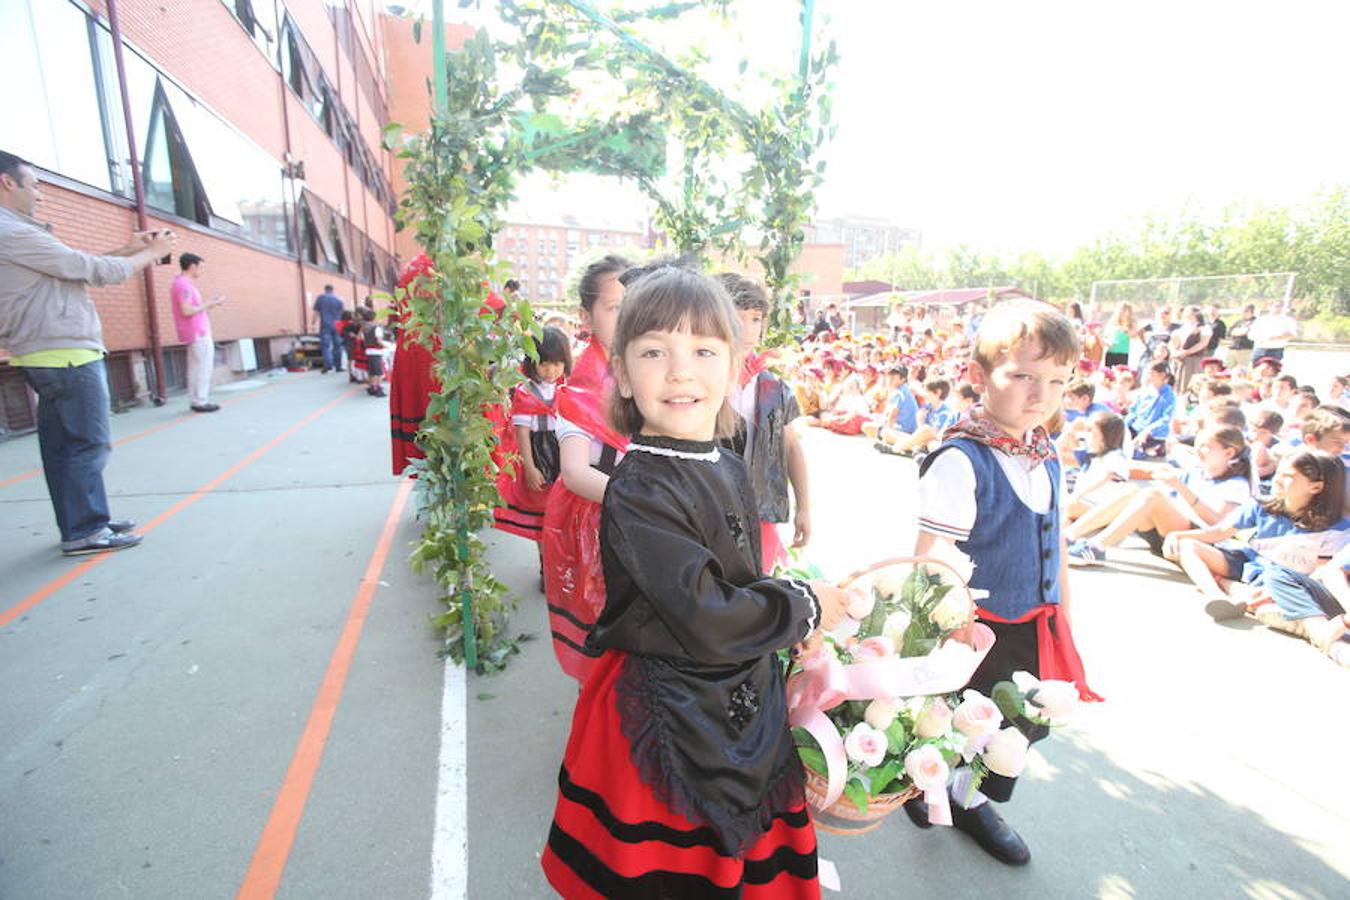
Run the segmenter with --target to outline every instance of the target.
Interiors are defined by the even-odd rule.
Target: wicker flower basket
[[[815,826],[830,833],[845,835],[861,835],[875,830],[887,816],[898,810],[907,802],[923,794],[917,787],[911,786],[904,791],[871,797],[865,810],[860,811],[846,795],[841,795],[829,808],[823,807],[828,785],[826,777],[805,765],[805,793]],[[854,582],[881,569],[907,564],[943,567],[953,574],[958,575],[947,563],[932,557],[910,557],[890,558],[849,574],[838,585],[846,589]]]
[[[884,794],[870,798],[866,810],[860,811],[848,796],[840,796],[832,806],[821,809],[826,794],[827,782],[826,777],[805,766],[805,790],[808,803],[816,827],[831,833],[846,835],[865,834],[877,828],[885,817],[899,809],[909,800],[922,795],[915,786],[898,793]]]

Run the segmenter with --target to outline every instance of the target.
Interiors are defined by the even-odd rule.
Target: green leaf
[[[828,776],[828,767],[825,756],[822,752],[817,749],[802,746],[798,746],[797,749],[799,756],[804,764],[814,771],[822,775]]]
[[[1000,681],[993,688],[991,698],[999,708],[1006,720],[1012,722],[1025,713],[1025,700],[1020,690],[1013,681]]]
[[[889,752],[902,757],[909,746],[910,736],[903,721],[898,716],[888,727],[885,732],[888,743]]]
[[[867,808],[869,800],[869,795],[867,787],[859,778],[855,777],[854,779],[850,779],[845,786],[844,791],[845,795],[851,800],[860,813],[865,812]]]
[[[903,764],[894,760],[889,760],[882,765],[871,770],[867,773],[870,781],[870,790],[873,796],[884,793],[886,788],[903,770]]]

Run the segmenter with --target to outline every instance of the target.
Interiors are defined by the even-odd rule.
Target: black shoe
[[[195,405],[195,404],[190,407],[192,411],[200,413],[211,413],[219,410],[220,409],[219,405],[212,403],[205,403],[207,404]]]
[[[884,454],[893,455],[897,452],[896,451],[893,446],[886,442],[881,440],[873,442],[873,448],[877,451]]]
[[[321,374],[327,374],[334,370],[328,368],[324,368],[322,369],[321,370]]]
[[[928,814],[926,800],[922,796],[911,799],[902,805],[911,822],[918,828],[927,829],[932,827]]]
[[[134,520],[113,520],[109,521],[107,526],[109,530],[116,534],[121,534],[133,531],[137,524]]]
[[[62,551],[65,556],[81,556],[127,549],[137,545],[143,540],[141,535],[127,533],[119,534],[110,533],[105,536],[71,548],[67,548]]]
[[[1022,838],[1007,824],[988,801],[972,809],[966,809],[955,803],[951,807],[953,826],[969,835],[989,854],[1006,865],[1015,866],[1026,865],[1030,860],[1030,852]]]

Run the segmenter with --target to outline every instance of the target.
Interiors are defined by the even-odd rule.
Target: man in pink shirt
[[[225,297],[218,297],[210,303],[205,303],[195,283],[201,276],[203,258],[193,253],[183,253],[180,257],[181,274],[174,279],[171,291],[171,304],[179,340],[187,345],[187,375],[190,403],[192,411],[205,413],[218,411],[219,406],[209,401],[215,352],[207,309],[224,303]]]

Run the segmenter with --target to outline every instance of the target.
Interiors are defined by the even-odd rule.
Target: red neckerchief
[[[568,381],[572,386],[597,391],[603,391],[611,380],[607,350],[598,341],[592,340],[576,361]]]
[[[943,441],[959,438],[967,438],[1013,456],[1027,457],[1034,466],[1057,455],[1048,433],[1042,425],[1032,431],[1030,441],[1025,441],[1010,435],[992,420],[981,406],[973,406],[969,412],[946,430],[943,435]]]
[[[530,416],[551,415],[553,411],[553,405],[542,400],[531,390],[528,382],[519,385],[514,389],[512,397],[512,415]],[[562,386],[563,382],[559,380],[558,387]]]

